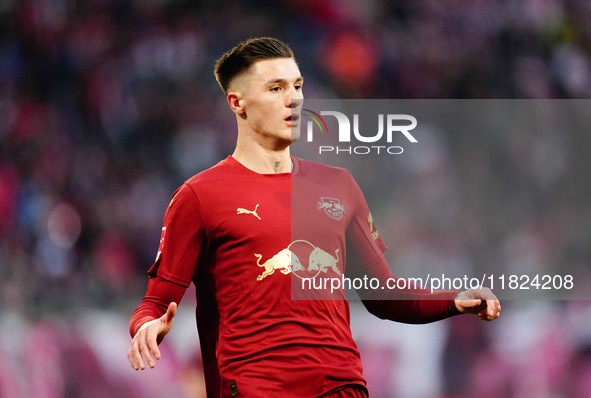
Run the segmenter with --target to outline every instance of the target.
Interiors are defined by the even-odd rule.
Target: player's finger
[[[155,358],[158,360],[162,357],[161,356],[158,346],[157,341],[157,337],[155,333],[148,335],[147,342],[147,344],[149,349]]]
[[[497,318],[496,303],[494,303],[498,300],[486,300],[486,308],[481,311],[478,313],[480,319],[489,321],[493,320]]]
[[[139,345],[140,351],[141,353],[148,363],[148,364],[152,369],[155,365],[155,364],[151,354],[149,351],[148,346],[146,341],[147,337],[145,333],[142,333],[142,335],[139,341]],[[142,360],[142,364],[141,369],[145,369],[145,365]]]
[[[479,319],[482,320],[491,320],[489,319],[488,310],[486,309],[484,310],[479,312],[478,315]]]
[[[135,356],[134,346],[133,341],[131,342],[127,357],[130,364],[134,370],[138,370],[138,365]]]
[[[496,311],[496,306],[495,301],[497,300],[488,299],[490,300],[486,300],[487,309],[487,313],[488,317],[490,320],[495,319]]]
[[[479,299],[468,299],[466,300],[462,300],[461,305],[464,309],[462,312],[466,313],[477,314],[484,308],[486,308],[482,305],[482,301]]]
[[[494,305],[495,305],[494,309],[495,308],[494,320],[495,319],[499,318],[501,310],[501,306],[499,301],[497,300],[496,299]]]
[[[479,310],[481,305],[481,300],[479,299],[469,299],[465,300],[462,300],[462,303],[463,307],[468,308],[474,310]]]
[[[171,302],[169,306],[165,315],[165,322],[170,325],[173,321],[173,317],[174,318],[176,314],[177,306],[176,302]]]
[[[136,336],[136,338],[134,338],[133,345],[133,352],[132,354],[135,359],[135,363],[137,364],[138,368],[135,370],[142,369],[142,371],[146,367],[140,351],[139,344],[139,336]]]

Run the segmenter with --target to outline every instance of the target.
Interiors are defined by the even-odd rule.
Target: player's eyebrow
[[[288,83],[288,80],[281,78],[275,78],[277,79],[272,79],[268,80],[265,84],[275,84],[273,83],[283,84]],[[295,83],[303,83],[304,79],[302,76],[300,76],[292,80]]]

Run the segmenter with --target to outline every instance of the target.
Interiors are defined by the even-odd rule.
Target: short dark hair
[[[214,72],[217,81],[225,94],[227,94],[230,83],[238,75],[246,71],[256,62],[263,59],[280,58],[294,58],[294,53],[288,45],[280,40],[270,37],[258,37],[246,40],[239,43],[232,49],[224,54],[221,58],[216,61]]]

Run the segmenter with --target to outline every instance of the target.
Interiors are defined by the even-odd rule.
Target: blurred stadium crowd
[[[584,1],[414,1],[293,0],[273,1],[87,0],[1,0],[0,15],[0,398],[34,397],[123,397],[202,396],[191,292],[183,300],[187,318],[163,344],[168,353],[155,370],[139,376],[126,363],[128,318],[144,293],[147,270],[155,257],[163,214],[172,192],[186,179],[230,154],[235,141],[235,123],[212,73],[215,59],[243,38],[262,35],[276,36],[291,44],[306,81],[305,96],[313,98],[589,98],[591,94],[591,5]],[[504,250],[496,259],[529,262],[533,268],[565,258],[573,266],[588,267],[591,224],[588,183],[585,177],[584,151],[590,143],[587,137],[537,136],[525,132],[518,136],[466,142],[453,134],[434,145],[433,156],[403,169],[419,182],[412,185],[405,176],[391,177],[413,187],[411,192],[393,189],[381,195],[398,202],[396,210],[378,222],[393,252],[391,261],[435,262],[442,258],[459,262],[488,261],[498,243]],[[508,303],[502,320],[485,325],[463,317],[435,325],[411,328],[370,319],[354,304],[353,323],[373,397],[464,397],[477,393],[482,397],[591,397],[591,306],[582,301],[532,303]],[[459,223],[445,218],[458,213],[456,193],[464,191],[472,217]],[[498,182],[517,170],[521,173],[527,196],[514,196],[514,188]],[[477,215],[521,221],[510,237],[502,224],[489,226]],[[415,198],[431,198],[442,207],[430,209]],[[544,199],[543,212],[527,206],[541,195]],[[499,203],[518,201],[505,215]],[[469,232],[470,243],[456,235]],[[454,147],[449,155],[439,147]],[[467,164],[466,175],[456,174]],[[528,150],[530,139],[539,143]]]

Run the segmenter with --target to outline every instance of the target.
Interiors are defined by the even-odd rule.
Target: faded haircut
[[[232,80],[239,75],[245,72],[256,62],[263,59],[282,58],[294,58],[294,53],[288,45],[280,40],[270,37],[258,37],[242,41],[216,61],[214,72],[217,81],[225,94],[228,94],[229,87]]]

